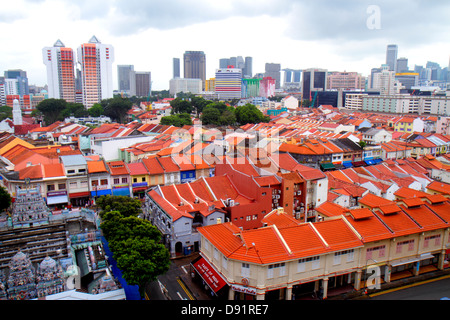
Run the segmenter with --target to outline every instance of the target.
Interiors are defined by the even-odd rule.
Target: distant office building
[[[373,78],[373,84],[372,88],[376,90],[379,90],[381,95],[391,95],[396,93],[395,76],[395,72],[390,70],[390,67],[387,65],[382,65],[382,71],[378,73],[374,73]]]
[[[173,78],[179,78],[180,76],[180,59],[178,58],[173,58]]]
[[[237,68],[227,68],[225,69],[217,69],[215,75],[215,91],[218,97],[218,99],[222,100],[241,99],[242,81],[242,70]]]
[[[137,97],[148,97],[151,93],[151,72],[144,72],[136,71],[135,74],[136,94]]]
[[[136,77],[133,65],[119,65],[117,66],[118,74],[118,89],[119,93],[123,94],[126,96],[131,97],[136,95]]]
[[[243,77],[246,78],[251,78],[252,76],[252,72],[253,58],[251,57],[245,57],[245,65],[243,69]]]
[[[42,49],[43,57],[43,63],[45,64],[47,71],[47,76],[48,94],[49,98],[62,99],[66,100],[68,102],[75,103],[75,58],[73,49],[65,47],[63,43],[59,40],[57,40],[53,47],[46,47]]]
[[[274,79],[270,77],[264,77],[260,82],[260,89],[259,96],[267,98],[275,95],[276,85],[276,79]]]
[[[20,69],[12,69],[14,70],[10,70],[4,71],[4,73],[5,81],[9,79],[13,79],[16,80],[17,92],[17,94],[21,96],[30,94],[29,93],[29,88],[27,75],[26,71],[24,71]]]
[[[419,73],[409,72],[403,72],[401,73],[396,73],[395,78],[398,81],[406,88],[404,89],[410,89],[415,86],[419,86]]]
[[[300,90],[301,82],[301,78],[302,70],[286,69],[281,70],[284,71],[284,75],[283,88],[286,90]]]
[[[170,80],[169,85],[169,92],[171,95],[175,95],[181,92],[185,93],[200,94],[202,91],[203,80],[199,79],[179,78],[175,78]]]
[[[379,73],[382,71],[382,68],[372,68],[371,71],[370,78],[369,76],[368,83],[368,89],[373,89],[373,84],[374,74]]]
[[[280,64],[272,63],[266,63],[265,66],[265,70],[264,77],[270,77],[274,79],[275,79],[276,83],[275,84],[275,89],[279,89],[281,86],[280,81],[281,83],[281,66]]]
[[[407,72],[408,70],[408,59],[406,58],[402,57],[398,59],[397,58],[397,63],[396,72],[399,73]]]
[[[386,55],[386,65],[388,65],[390,71],[396,71],[397,58],[398,50],[398,46],[394,44],[391,44],[387,46]]]
[[[112,64],[114,61],[114,48],[110,45],[102,44],[94,35],[88,43],[82,44],[78,49],[78,62],[81,68],[83,105],[88,108],[104,99],[113,98],[113,92],[112,69]]]
[[[210,92],[215,92],[215,78],[210,78],[205,81],[205,91]]]
[[[206,57],[204,51],[186,51],[184,54],[184,78],[191,79],[201,79],[203,83],[206,79]],[[202,90],[204,87],[204,83],[202,85]]]
[[[360,74],[356,72],[332,72],[328,74],[327,85],[327,89],[334,90],[342,89],[343,90],[363,90],[365,87],[365,78]]]
[[[246,78],[242,80],[242,98],[250,98],[259,97],[260,95],[260,81],[263,79]]]
[[[323,69],[307,69],[303,71],[302,89],[302,93],[303,99],[307,100],[312,98],[311,91],[325,91],[327,87],[327,70]]]
[[[230,59],[228,58],[223,58],[219,60],[219,69],[224,69],[231,65],[230,63]]]

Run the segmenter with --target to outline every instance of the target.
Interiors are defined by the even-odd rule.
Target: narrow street
[[[172,260],[170,268],[166,274],[159,276],[157,280],[147,285],[146,292],[146,299],[153,300],[209,300],[210,298],[207,293],[199,284],[192,281],[190,263],[197,256],[184,257]]]

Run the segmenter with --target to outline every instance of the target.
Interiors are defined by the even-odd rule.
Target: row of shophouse
[[[406,277],[413,277],[427,272],[449,268],[450,248],[449,226],[450,220],[449,184],[444,191],[431,191],[419,197],[401,198],[391,201],[369,194],[362,198],[355,209],[343,208],[323,217],[321,221],[303,223],[295,219],[281,208],[275,209],[264,217],[262,227],[245,231],[232,222],[220,223],[198,228],[201,238],[201,256],[191,263],[197,277],[206,284],[214,295],[227,299],[297,299],[317,293],[323,298],[327,298],[333,291],[345,288],[352,290],[379,289],[381,284],[388,283]]]
[[[39,185],[42,195],[50,207],[83,206],[94,204],[96,198],[103,195],[116,195],[131,196],[143,199],[145,190],[153,186],[188,182],[199,178],[214,175],[214,163],[210,164],[203,160],[202,156],[180,156],[150,157],[134,163],[127,163],[121,160],[111,161],[106,161],[97,155],[86,156],[68,146],[57,146],[35,147],[14,136],[9,136],[2,144],[0,151],[3,166],[0,172],[0,184],[8,190],[14,199],[17,186],[28,184]]]

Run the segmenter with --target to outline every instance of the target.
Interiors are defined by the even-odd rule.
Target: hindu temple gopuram
[[[82,295],[95,295],[99,299],[103,299],[101,294],[110,293],[107,299],[124,299],[125,295],[119,283],[111,274],[106,256],[105,258],[96,212],[85,208],[69,210],[51,211],[42,197],[38,186],[28,185],[16,189],[16,199],[7,215],[0,215],[0,300],[61,299],[69,299],[74,296],[78,299],[86,299]]]

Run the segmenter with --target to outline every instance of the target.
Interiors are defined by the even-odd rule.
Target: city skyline
[[[173,57],[182,58],[184,51],[204,51],[206,56],[206,79],[213,78],[221,58],[242,55],[253,57],[253,73],[263,73],[266,62],[280,64],[282,68],[302,69],[321,68],[331,71],[359,72],[367,77],[372,69],[385,63],[386,45],[398,44],[398,57],[407,57],[409,66],[412,70],[415,65],[424,65],[429,61],[438,62],[443,68],[449,65],[450,43],[445,42],[445,35],[450,27],[445,18],[450,9],[450,3],[440,2],[399,1],[394,3],[386,1],[349,3],[344,1],[322,1],[310,2],[289,0],[257,2],[231,0],[218,3],[214,1],[192,1],[182,2],[175,0],[162,3],[117,0],[105,9],[104,2],[97,0],[72,2],[65,0],[21,0],[3,4],[0,23],[4,30],[15,30],[0,35],[4,48],[0,54],[0,66],[1,70],[20,69],[27,71],[29,83],[41,86],[47,84],[45,67],[42,63],[42,49],[60,39],[69,48],[75,49],[95,34],[102,43],[111,44],[115,49],[114,71],[120,65],[134,65],[136,69],[152,72],[153,90],[168,89],[173,72]],[[113,86],[117,88],[117,73],[113,71]]]

